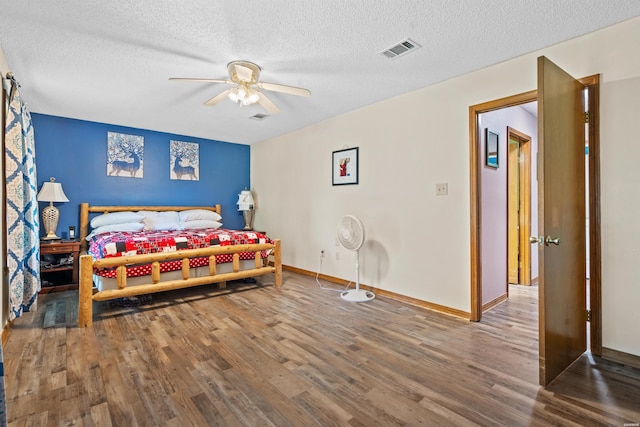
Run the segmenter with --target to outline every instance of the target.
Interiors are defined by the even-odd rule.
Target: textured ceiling
[[[245,144],[264,140],[311,124],[413,90],[473,71],[640,15],[640,2],[636,0],[401,0],[213,1],[101,0],[33,1],[0,0],[0,45],[32,112],[102,122]],[[202,103],[228,87],[224,84],[169,82],[168,77],[227,78],[226,63],[236,59],[250,60],[262,66],[262,81],[308,88],[312,94],[310,99],[267,91],[268,97],[280,107],[281,113],[258,122],[247,118],[264,111],[257,105],[242,108],[228,100],[209,108]],[[379,53],[409,37],[423,47],[391,62]]]

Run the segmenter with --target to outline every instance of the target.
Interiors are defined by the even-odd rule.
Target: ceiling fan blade
[[[234,82],[228,81],[230,80],[216,79],[196,78],[169,78],[169,80],[182,81],[206,82],[209,83],[228,83],[232,84]]]
[[[239,64],[235,64],[235,68],[236,74],[239,80],[248,83],[252,81],[253,73],[253,71],[249,68]]]
[[[259,98],[258,101],[259,103],[269,114],[274,115],[279,113],[280,109],[268,98],[263,94],[261,92],[257,92]]]
[[[228,89],[224,91],[205,102],[204,105],[208,106],[212,106],[215,105],[226,98],[227,96],[231,91],[231,89]]]
[[[262,82],[258,82],[256,85],[261,88],[265,90],[285,93],[298,96],[302,96],[309,97],[312,93],[307,89],[285,85]]]

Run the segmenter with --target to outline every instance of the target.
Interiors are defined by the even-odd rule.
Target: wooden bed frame
[[[89,213],[106,213],[124,211],[178,211],[192,209],[204,209],[220,213],[220,205],[202,207],[198,206],[91,206],[87,203],[82,203],[80,213],[80,227],[81,255],[79,261],[79,293],[78,324],[80,328],[92,325],[93,302],[165,291],[215,283],[223,288],[227,281],[259,276],[271,273],[275,274],[275,287],[280,288],[282,284],[281,240],[274,240],[274,244],[250,244],[192,249],[170,252],[118,257],[94,260],[92,255],[86,254],[88,243],[86,239],[89,232]],[[149,283],[127,287],[126,264],[152,263],[152,271]],[[93,281],[93,270],[107,267],[116,267],[116,282],[119,288],[94,292]],[[160,261],[182,259],[182,279],[160,282]],[[209,275],[204,277],[190,277],[189,257],[209,257]],[[216,274],[215,255],[233,254],[232,272]],[[253,269],[240,270],[239,252],[254,252],[255,264]],[[271,250],[269,257],[263,260],[260,253],[266,250]]]

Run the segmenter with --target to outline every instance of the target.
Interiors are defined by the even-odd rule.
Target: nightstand
[[[41,277],[53,272],[68,271],[72,271],[72,284],[78,284],[79,276],[79,264],[80,240],[61,240],[57,241],[40,241],[40,267]],[[51,262],[46,262],[48,258]]]

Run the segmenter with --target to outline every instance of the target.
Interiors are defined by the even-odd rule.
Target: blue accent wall
[[[221,204],[224,228],[241,229],[244,223],[236,205],[238,193],[245,188],[250,188],[250,146],[192,137],[33,113],[32,118],[35,136],[38,189],[52,176],[62,185],[69,202],[54,204],[60,211],[60,219],[57,230],[57,235],[66,238],[69,226],[75,225],[77,235],[79,228],[79,204],[85,202],[96,205],[208,205]],[[107,176],[107,131],[144,136],[144,167],[143,178],[132,178],[121,176]],[[170,180],[170,140],[199,143],[199,181]],[[39,202],[40,210],[48,204]],[[45,235],[43,226],[40,234]]]

